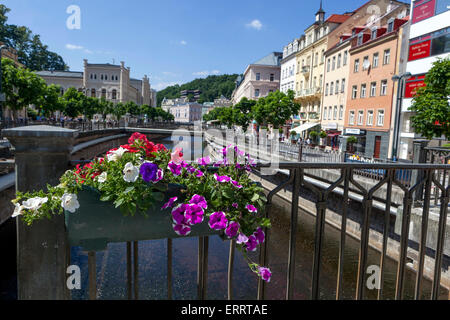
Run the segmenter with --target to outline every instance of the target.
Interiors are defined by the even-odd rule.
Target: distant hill
[[[229,99],[235,87],[235,81],[238,75],[236,73],[231,75],[212,75],[205,78],[196,79],[190,82],[180,85],[169,86],[163,90],[157,92],[157,105],[160,106],[162,101],[165,97],[169,99],[178,98],[180,97],[180,91],[187,90],[201,90],[202,93],[199,100],[199,103],[207,102],[211,102],[222,95]]]

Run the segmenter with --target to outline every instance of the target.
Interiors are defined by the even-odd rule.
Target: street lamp
[[[397,96],[396,108],[394,124],[394,135],[393,148],[392,157],[394,161],[398,161],[398,149],[400,132],[401,118],[401,112],[403,99],[404,85],[405,79],[411,77],[411,73],[407,72],[406,73],[395,75],[392,78],[393,81],[396,82],[398,81]]]
[[[2,50],[8,48],[6,45],[1,45],[0,48],[0,122],[3,118],[3,102],[6,100],[4,95],[2,91],[2,67],[1,62],[2,54]]]

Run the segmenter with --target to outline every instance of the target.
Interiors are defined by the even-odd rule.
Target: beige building
[[[203,105],[195,102],[187,102],[185,103],[171,106],[169,111],[174,117],[174,122],[185,123],[192,123],[196,121],[201,121],[203,109]]]
[[[170,112],[171,107],[182,104],[185,104],[189,102],[188,98],[186,97],[182,97],[180,98],[170,99],[164,98],[161,103],[161,107],[164,111],[169,112]]]
[[[351,16],[348,14],[340,15],[334,14],[325,20],[325,12],[321,6],[316,15],[315,21],[311,26],[306,29],[304,34],[299,39],[299,48],[296,57],[297,70],[295,83],[296,101],[301,104],[301,108],[298,117],[294,117],[293,124],[294,127],[301,126],[295,130],[299,133],[306,131],[320,124],[322,105],[322,93],[324,80],[325,52],[328,46],[328,35]]]
[[[131,78],[130,75],[131,71],[129,67],[125,67],[124,61],[120,65],[106,64],[89,64],[87,59],[84,59],[84,72],[62,71],[40,71],[35,73],[44,79],[47,84],[55,84],[61,86],[61,92],[62,94],[68,89],[72,87],[90,97],[104,98],[115,103],[132,101],[140,105],[145,104],[152,105],[151,97],[152,96],[149,78],[145,75],[142,80]]]
[[[254,63],[248,65],[243,75],[238,77],[236,81],[236,88],[233,92],[231,100],[233,104],[237,104],[244,97],[255,100],[266,96],[270,93],[280,89],[280,65],[282,57],[282,52],[273,52]]]

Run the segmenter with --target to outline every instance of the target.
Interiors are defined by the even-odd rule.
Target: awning
[[[304,131],[308,130],[316,126],[320,125],[320,123],[306,123],[302,125],[292,129],[291,131],[293,131],[299,134]]]
[[[333,137],[338,136],[342,133],[330,133],[329,132],[328,137]]]

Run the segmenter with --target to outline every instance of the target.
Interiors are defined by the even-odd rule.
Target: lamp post
[[[1,45],[0,48],[0,121],[4,120],[3,119],[3,102],[5,101],[5,97],[2,90],[2,67],[1,62],[2,54],[2,50],[7,48],[7,46],[5,45]]]
[[[392,76],[392,81],[397,82],[398,80],[397,95],[396,110],[395,114],[394,127],[394,133],[393,148],[392,157],[394,161],[398,161],[398,149],[400,134],[401,116],[401,112],[403,99],[404,85],[405,79],[411,77],[411,73],[407,72],[405,73]]]

